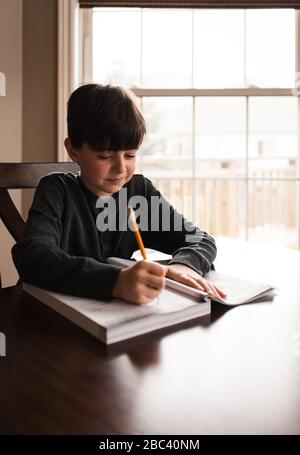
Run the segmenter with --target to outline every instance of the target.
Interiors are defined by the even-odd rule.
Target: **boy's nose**
[[[115,158],[113,165],[113,170],[119,174],[123,174],[124,173],[126,169],[124,157],[120,156]]]

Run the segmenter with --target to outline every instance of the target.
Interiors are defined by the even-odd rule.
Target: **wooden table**
[[[279,289],[275,300],[227,309],[215,304],[211,315],[185,324],[179,328],[145,336],[113,346],[107,347],[48,308],[23,293],[19,287],[7,288],[0,293],[0,331],[6,335],[6,357],[0,357],[0,433],[41,434],[229,434],[300,434],[300,252],[291,250],[262,246],[239,241],[218,239],[217,271],[272,283]]]

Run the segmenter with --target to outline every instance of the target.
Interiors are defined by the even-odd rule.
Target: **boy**
[[[152,263],[144,260],[124,269],[106,262],[108,256],[130,258],[137,246],[134,234],[130,229],[103,229],[98,225],[99,217],[104,210],[103,201],[117,202],[126,194],[126,204],[131,197],[140,196],[148,203],[148,211],[146,215],[156,222],[160,215],[160,208],[151,204],[151,198],[162,196],[150,181],[141,175],[134,175],[138,150],[146,133],[145,122],[131,92],[119,87],[86,84],[74,91],[68,102],[68,137],[65,141],[65,146],[71,159],[80,165],[80,173],[76,176],[71,173],[52,173],[42,178],[36,190],[32,206],[30,210],[23,239],[13,247],[12,254],[14,262],[22,280],[53,291],[84,297],[106,300],[116,297],[137,304],[148,303],[158,296],[165,284],[165,276],[223,298],[225,294],[203,278],[204,274],[209,271],[216,256],[216,248],[213,238],[188,222],[163,198],[163,202],[169,211],[171,223],[168,230],[162,229],[162,219],[155,229],[147,228],[141,232],[145,247],[152,248],[171,254],[172,258],[167,266],[157,263]],[[189,230],[184,227],[179,231],[174,228],[175,220],[189,224]],[[186,241],[186,234],[195,234],[195,242]],[[116,209],[115,216],[124,215],[124,208]]]

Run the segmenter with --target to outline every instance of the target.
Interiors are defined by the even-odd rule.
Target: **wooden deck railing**
[[[184,213],[186,217],[193,218],[194,222],[200,227],[215,235],[221,235],[235,237],[243,237],[248,224],[248,230],[254,235],[255,231],[266,230],[266,237],[269,230],[278,230],[290,232],[295,230],[295,237],[297,229],[299,180],[295,178],[296,172],[294,167],[286,169],[266,169],[252,170],[248,173],[250,178],[247,184],[245,177],[229,174],[228,168],[218,177],[214,176],[188,177],[149,175],[149,177],[156,186],[178,210]],[[297,247],[289,241],[287,246]]]

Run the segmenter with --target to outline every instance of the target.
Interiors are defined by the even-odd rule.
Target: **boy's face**
[[[86,143],[79,149],[74,149],[66,138],[65,145],[71,160],[79,162],[81,170],[81,179],[88,189],[99,196],[107,196],[117,192],[131,179],[135,171],[137,150],[130,150],[113,152],[105,151],[98,152],[93,150]]]

